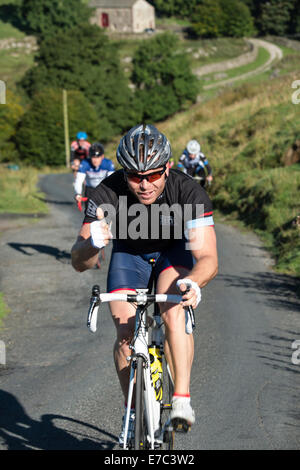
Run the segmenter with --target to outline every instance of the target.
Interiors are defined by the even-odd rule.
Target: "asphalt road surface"
[[[6,364],[0,365],[0,450],[32,449],[117,450],[123,406],[112,357],[114,329],[107,306],[103,306],[97,334],[90,333],[86,327],[86,322],[91,286],[97,282],[105,292],[110,248],[106,249],[106,258],[100,270],[95,269],[79,274],[72,269],[70,262],[70,250],[81,224],[82,216],[73,202],[72,175],[50,175],[43,178],[42,187],[50,206],[51,214],[33,224],[17,223],[17,227],[4,231],[0,238],[1,254],[0,287],[11,310],[0,332],[1,345],[6,348]],[[292,346],[295,340],[300,340],[300,303],[295,294],[296,283],[290,277],[274,274],[269,258],[254,235],[242,233],[226,225],[216,224],[220,267],[218,276],[203,291],[203,300],[196,311],[195,354],[191,387],[192,402],[196,415],[196,422],[188,436],[179,435],[176,440],[176,448],[188,450],[211,449],[300,449],[300,366],[294,358],[298,357]]]

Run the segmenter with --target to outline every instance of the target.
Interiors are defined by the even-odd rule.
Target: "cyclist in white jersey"
[[[178,164],[178,168],[181,169],[184,173],[188,174],[193,177],[198,176],[202,178],[201,186],[204,186],[206,180],[210,184],[213,179],[212,173],[212,169],[206,157],[201,150],[201,146],[197,140],[190,140],[187,145],[180,158]]]

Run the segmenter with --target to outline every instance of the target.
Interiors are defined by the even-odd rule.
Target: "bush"
[[[195,35],[199,37],[209,38],[222,36],[229,37],[242,37],[252,35],[254,32],[253,20],[249,8],[239,0],[201,0],[195,9],[191,19],[192,23],[192,30]]]
[[[202,0],[200,4],[196,7],[193,14],[191,18],[192,26],[192,31],[197,37],[210,38],[215,38],[221,36],[224,29],[224,15],[222,10],[220,4],[219,0]]]
[[[27,72],[21,81],[21,85],[30,97],[46,88],[77,90],[81,91],[88,100],[94,105],[106,131],[106,140],[128,128],[140,119],[139,109],[135,105],[132,93],[128,85],[121,67],[116,44],[112,43],[100,28],[94,25],[85,25],[59,34],[42,42],[36,61],[36,65]]]
[[[226,213],[236,212],[239,219],[258,232],[269,245],[276,259],[277,267],[284,270],[290,274],[300,276],[300,231],[296,221],[299,214],[299,206],[295,199],[300,187],[300,168],[298,164],[292,167],[263,170],[255,170],[233,175],[228,175],[222,188],[214,199],[215,205]]]
[[[186,54],[178,53],[178,40],[176,36],[170,33],[164,33],[146,41],[136,50],[133,60],[133,67],[132,80],[136,87],[136,96],[141,106],[144,120],[155,121],[161,120],[173,114],[183,108],[187,103],[195,101],[197,94],[197,81],[195,77],[191,72],[189,63]]]
[[[175,16],[181,18],[189,17],[191,14],[198,0],[189,0],[188,2],[185,0],[148,0],[155,7],[156,13],[160,16],[167,16],[165,17]]]
[[[21,106],[19,98],[7,89],[6,96],[7,105],[0,105],[0,140],[1,144],[0,151],[0,162],[18,161],[19,157],[14,141],[15,134],[16,132],[16,128],[24,112],[23,107]]]
[[[235,37],[245,37],[250,36],[254,34],[254,25],[252,17],[249,8],[245,4],[238,0],[220,0],[220,5],[224,16],[224,20],[222,33],[224,36]]]
[[[65,149],[62,98],[62,90],[48,89],[37,94],[32,101],[30,108],[23,116],[17,133],[15,139],[22,161],[37,167],[41,167],[45,165],[52,166],[59,166],[65,164]],[[105,133],[105,129],[102,125],[94,108],[81,92],[74,91],[68,92],[68,109],[70,133],[70,137],[75,136],[78,131],[84,129],[87,133],[91,141],[102,140]]]
[[[19,20],[24,29],[29,33],[38,36],[40,40],[44,39],[48,37],[54,36],[59,32],[74,28],[74,26],[84,23],[88,23],[90,17],[92,12],[91,8],[84,4],[83,4],[81,0],[70,0],[66,1],[56,0],[23,0],[18,9],[18,14]]]

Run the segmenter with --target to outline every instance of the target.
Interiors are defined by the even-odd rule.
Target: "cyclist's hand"
[[[82,196],[77,194],[75,197],[75,199],[77,202],[81,202],[82,198]]]
[[[71,169],[74,171],[78,171],[80,165],[80,161],[78,160],[74,160],[71,164]]]
[[[110,230],[110,226],[106,223],[105,219],[101,220],[99,220],[95,221],[90,224],[91,242],[94,247],[100,249],[107,245],[112,238],[113,238],[112,234]]]
[[[187,278],[185,278],[177,281],[176,285],[181,293],[184,294],[182,303],[181,303],[183,307],[191,306],[195,309],[198,305],[201,300],[201,290],[197,284],[197,283]],[[189,290],[185,295],[184,292],[186,292],[187,288],[189,288]]]

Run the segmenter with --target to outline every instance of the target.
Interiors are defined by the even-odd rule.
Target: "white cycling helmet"
[[[195,154],[199,153],[201,148],[200,145],[197,140],[190,140],[187,145],[187,150],[189,154]]]

